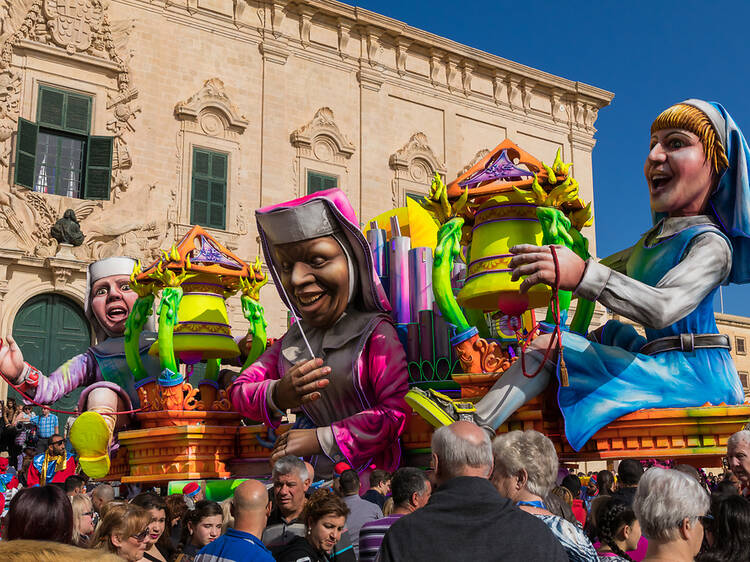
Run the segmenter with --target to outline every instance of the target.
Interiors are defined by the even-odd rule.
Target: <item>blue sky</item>
[[[523,2],[482,2],[471,0],[460,2],[409,2],[389,0],[366,0],[355,4],[469,46],[554,74],[615,92],[613,103],[599,113],[593,159],[598,252],[602,257],[634,243],[650,225],[647,189],[642,171],[648,145],[650,124],[663,108],[687,98],[695,97],[722,102],[746,135],[750,135],[750,96],[747,90],[748,80],[750,5],[743,2],[635,1],[548,2],[527,0]],[[750,285],[724,287],[724,312],[750,316]]]

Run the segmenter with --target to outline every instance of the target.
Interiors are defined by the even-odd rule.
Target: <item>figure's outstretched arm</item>
[[[650,286],[593,260],[588,260],[583,277],[575,291],[576,295],[591,300],[596,300],[617,313],[650,328],[660,329],[670,325],[691,313],[709,293],[726,279],[731,270],[732,256],[730,247],[722,236],[709,232],[696,237],[686,252],[681,262],[666,273],[656,286]]]
[[[45,404],[50,404],[78,387],[92,384],[96,378],[95,361],[90,353],[83,353],[72,358],[59,367],[48,376],[40,374],[36,390],[28,394],[38,402]]]

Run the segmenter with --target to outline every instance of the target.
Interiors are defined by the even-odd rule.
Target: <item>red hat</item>
[[[344,462],[337,462],[334,468],[334,472],[336,477],[340,476],[344,471],[349,470],[352,468],[350,465]]]
[[[198,494],[202,487],[196,482],[191,482],[184,486],[182,493],[190,497],[193,497]]]

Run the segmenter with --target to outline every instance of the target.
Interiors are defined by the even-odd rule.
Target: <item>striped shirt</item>
[[[392,524],[404,515],[402,514],[393,514],[380,519],[367,522],[361,528],[359,535],[359,562],[373,562],[375,559],[385,534]]]
[[[40,416],[38,415],[31,418],[31,422],[37,425],[39,429],[39,437],[44,438],[48,438],[52,436],[59,424],[58,417],[54,414],[51,413],[45,416]]]
[[[581,527],[559,516],[533,513],[533,515],[544,522],[560,542],[563,548],[567,554],[570,562],[598,562],[599,558],[595,549]]]

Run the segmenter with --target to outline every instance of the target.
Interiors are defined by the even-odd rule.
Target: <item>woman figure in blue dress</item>
[[[750,193],[748,162],[750,151],[740,130],[722,105],[691,99],[666,109],[651,125],[650,149],[644,167],[655,224],[635,245],[600,262],[593,259],[584,261],[566,248],[557,245],[560,289],[573,290],[576,296],[601,303],[609,309],[646,327],[646,337],[638,335],[632,326],[611,320],[587,338],[565,331],[562,338],[563,354],[569,375],[569,386],[561,387],[558,396],[569,443],[578,451],[598,429],[621,416],[643,408],[689,407],[710,404],[740,404],[745,396],[730,353],[729,337],[719,334],[714,319],[713,298],[720,285],[731,282],[744,283],[750,280]],[[557,361],[549,359],[535,378],[526,377],[517,361],[476,406],[474,419],[493,433],[520,406],[543,391],[556,371]],[[527,275],[521,286],[521,292],[538,283],[555,284],[555,268],[550,246],[519,245],[511,249],[514,280]],[[533,374],[539,366],[552,337],[547,334],[535,339],[526,356],[526,371]]]

